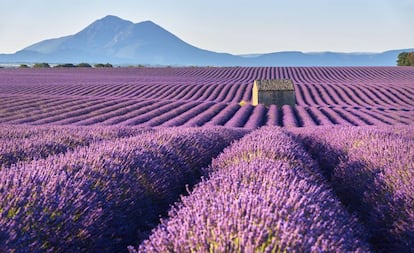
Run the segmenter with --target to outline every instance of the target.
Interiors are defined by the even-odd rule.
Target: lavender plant
[[[159,215],[166,211],[169,205],[183,192],[186,184],[194,184],[203,166],[207,166],[212,158],[233,140],[241,137],[245,132],[235,130],[212,128],[186,129],[170,128],[134,137],[102,142],[80,148],[62,155],[51,156],[46,159],[15,165],[9,169],[0,171],[0,242],[0,251],[11,252],[45,252],[49,251],[72,252],[118,252],[125,250],[126,246],[156,225]]]
[[[387,127],[346,127],[303,129],[295,131],[312,155],[318,162],[337,194],[350,210],[356,213],[368,229],[370,233],[370,240],[377,250],[383,252],[410,252],[414,247],[414,236],[413,232],[414,222],[414,132],[412,127],[397,126]]]
[[[81,146],[86,146],[99,141],[133,136],[145,132],[153,131],[153,130],[142,128],[133,128],[93,127],[94,128],[83,127],[35,126],[24,126],[0,125],[0,170],[13,164],[20,162],[25,162],[37,159],[45,158],[51,155],[67,152]]]
[[[162,221],[161,225],[153,231],[152,235],[137,248],[129,247],[130,252],[367,252],[371,250],[365,239],[363,227],[344,208],[329,187],[315,164],[300,145],[279,128],[265,128],[253,132],[228,148],[215,160],[206,172],[211,176],[198,184],[190,195],[182,198],[180,203],[169,212],[169,218]]]

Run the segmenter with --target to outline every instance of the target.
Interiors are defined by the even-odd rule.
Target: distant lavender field
[[[0,69],[0,252],[307,252],[411,252],[414,245],[414,69],[409,67],[273,67],[189,68],[48,69]],[[253,80],[273,78],[292,79],[295,85],[296,106],[251,106]]]
[[[40,125],[46,124],[59,125],[83,125],[156,126],[215,126],[240,127],[252,129],[264,126],[303,127],[325,125],[352,125],[356,126],[375,125],[410,125],[414,120],[414,70],[408,67],[255,67],[235,67],[227,68],[125,68],[104,70],[100,69],[0,69],[0,123]],[[295,84],[297,106],[269,107],[245,105],[239,106],[240,101],[251,102],[253,80],[270,78],[292,79]]]

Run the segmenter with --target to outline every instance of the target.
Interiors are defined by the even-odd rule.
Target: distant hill
[[[209,65],[216,66],[395,66],[398,53],[405,51],[414,51],[414,49],[407,49],[388,51],[381,53],[335,53],[331,52],[313,53],[291,52],[279,52],[266,54],[238,55],[209,51],[192,46],[151,21],[140,22],[135,24],[115,16],[107,16],[94,22],[76,34],[54,39],[45,40],[27,47],[13,54],[0,54],[0,63],[23,62],[75,63],[84,62],[96,63],[101,62],[109,62],[113,64],[175,65],[184,66],[194,65],[205,66]]]

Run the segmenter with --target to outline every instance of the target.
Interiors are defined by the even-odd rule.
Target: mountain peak
[[[147,21],[143,21],[136,24],[150,25],[155,25],[159,26],[153,22],[149,20],[145,20]]]
[[[110,22],[131,22],[126,20],[125,20],[117,16],[113,15],[108,15],[102,18],[97,20],[97,21]]]
[[[98,20],[97,20],[90,25],[89,26],[89,27],[98,26],[124,26],[134,24],[130,21],[122,19],[117,16],[112,15],[108,15]]]
[[[133,25],[132,21],[125,20],[113,15],[109,15],[97,20],[75,35],[75,36],[82,37],[86,40],[89,41],[93,40],[98,43],[104,43],[111,39],[114,35],[118,33],[127,27]]]
[[[144,21],[134,24],[138,27],[145,27],[147,29],[166,30],[157,24],[149,20],[146,21]]]

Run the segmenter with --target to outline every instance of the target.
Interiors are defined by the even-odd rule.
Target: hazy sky
[[[0,0],[0,53],[12,53],[41,40],[74,34],[96,20],[110,14],[135,22],[151,20],[190,44],[205,49],[236,54],[259,53],[294,50],[301,51],[377,52],[391,49],[414,48],[414,0],[236,0],[99,0]]]

